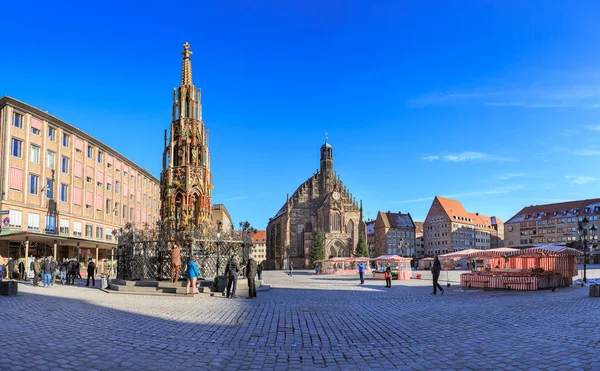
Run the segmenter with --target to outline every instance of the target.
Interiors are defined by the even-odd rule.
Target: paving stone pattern
[[[97,289],[78,286],[56,286],[48,290],[21,283],[17,297],[0,297],[0,320],[3,342],[0,370],[61,369],[111,370],[116,369],[141,370],[273,370],[319,369],[360,370],[380,369],[426,370],[600,370],[600,298],[588,298],[587,288],[577,287],[535,292],[457,290],[459,272],[450,272],[449,278],[452,285],[443,296],[431,296],[429,273],[425,272],[422,280],[394,281],[392,289],[386,289],[383,282],[369,279],[361,286],[357,277],[318,276],[297,270],[292,278],[280,271],[266,271],[264,279],[273,288],[253,300],[208,297],[198,298],[107,294]],[[600,266],[589,269],[588,277],[600,277]]]

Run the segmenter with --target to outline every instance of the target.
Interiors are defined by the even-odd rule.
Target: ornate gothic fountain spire
[[[181,54],[183,55],[182,74],[181,85],[193,85],[192,78],[191,56],[192,52],[190,50],[190,45],[186,42],[184,45],[184,50]]]

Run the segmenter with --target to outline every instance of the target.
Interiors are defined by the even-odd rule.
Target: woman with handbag
[[[391,268],[389,263],[388,263],[385,271],[384,276],[386,282],[386,286],[387,288],[391,288],[392,272]]]

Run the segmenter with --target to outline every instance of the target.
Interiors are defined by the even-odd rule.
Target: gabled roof
[[[492,225],[491,219],[492,217],[476,213],[472,213],[465,210],[461,203],[459,201],[453,200],[439,196],[436,196],[436,198],[448,216],[452,220],[456,220],[460,222],[465,223],[476,225],[480,225],[485,227],[489,229]],[[504,224],[498,217],[495,217],[496,221],[496,224]]]
[[[366,230],[367,235],[374,235],[375,233],[375,220],[371,221],[368,221],[364,224],[366,224]]]
[[[516,223],[526,221],[546,220],[553,218],[561,218],[577,216],[583,214],[600,214],[600,198],[590,199],[564,202],[558,203],[539,205],[533,205],[524,208],[507,221],[507,223]],[[584,212],[586,208],[590,208],[588,213]]]
[[[393,213],[386,213],[386,217],[389,223],[390,228],[414,228],[415,226],[410,215],[411,214]]]
[[[266,230],[257,230],[256,232],[251,234],[251,238],[253,243],[265,243],[266,239]]]

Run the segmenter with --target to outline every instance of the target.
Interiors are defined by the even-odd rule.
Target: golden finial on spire
[[[192,76],[191,59],[190,57],[192,53],[189,49],[190,45],[187,41],[184,45],[184,50],[181,54],[183,55],[182,78],[182,85],[192,85]]]

